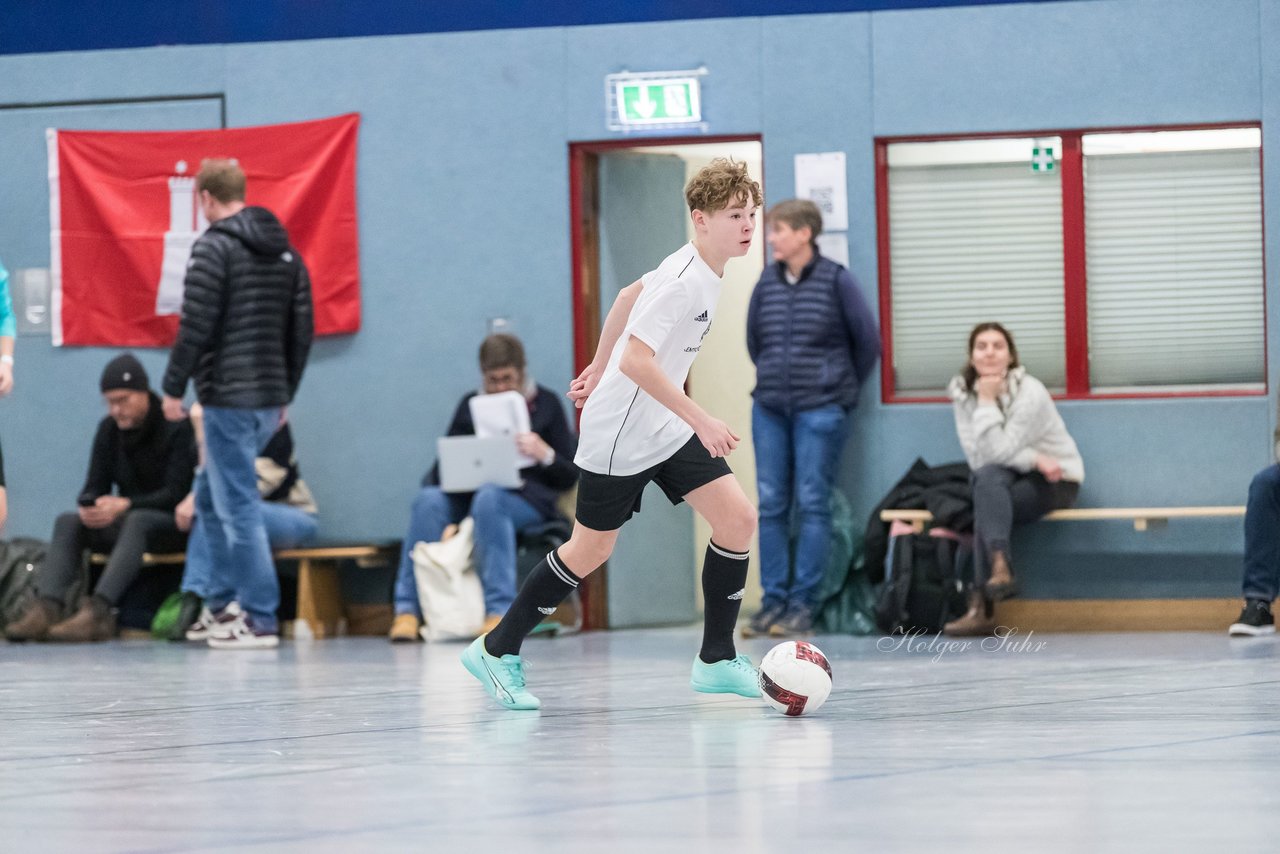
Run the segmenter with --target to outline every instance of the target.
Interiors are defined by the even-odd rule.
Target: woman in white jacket
[[[1017,589],[1008,552],[1012,526],[1033,521],[1056,509],[1072,506],[1084,477],[1083,461],[1045,386],[1020,366],[1012,335],[998,322],[977,324],[969,336],[969,363],[949,384],[958,436],[972,472],[974,511],[974,586],[969,598],[969,612],[944,627],[948,635],[989,634],[993,629],[992,603],[1016,595]]]

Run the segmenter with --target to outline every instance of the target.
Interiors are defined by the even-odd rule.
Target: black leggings
[[[1038,470],[1026,474],[995,464],[984,466],[973,472],[971,482],[974,505],[974,583],[981,588],[990,576],[990,554],[999,550],[1009,556],[1009,541],[1013,527],[1039,519],[1051,511],[1069,507],[1076,501],[1080,483],[1063,480],[1051,484]]]

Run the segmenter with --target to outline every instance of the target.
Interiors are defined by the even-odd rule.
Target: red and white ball
[[[788,716],[797,716],[815,711],[827,700],[832,688],[832,671],[827,658],[816,646],[805,641],[789,641],[777,645],[764,656],[759,669],[762,697],[768,705]]]

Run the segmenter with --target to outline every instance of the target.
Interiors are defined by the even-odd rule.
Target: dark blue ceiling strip
[[[160,45],[216,44],[535,27],[555,27],[725,17],[741,17],[1000,4],[1015,0],[477,0],[470,2],[439,2],[435,0],[155,0],[118,0],[112,3],[87,4],[80,0],[0,0],[0,54],[11,54],[146,47]],[[1024,2],[1060,2],[1056,0],[1020,0]]]

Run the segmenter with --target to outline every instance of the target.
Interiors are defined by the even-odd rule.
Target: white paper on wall
[[[819,252],[824,256],[848,268],[849,264],[849,257],[847,232],[829,233],[825,232],[817,238]]]
[[[796,197],[813,201],[823,214],[823,231],[847,231],[849,226],[845,152],[799,154],[795,156]]]

